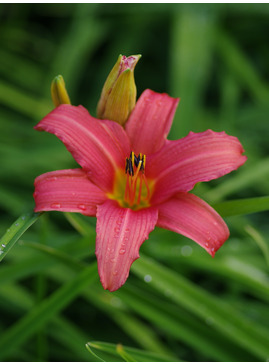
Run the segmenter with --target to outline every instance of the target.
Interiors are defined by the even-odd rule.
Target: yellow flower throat
[[[113,192],[108,194],[108,197],[111,199],[117,200],[121,207],[130,208],[136,210],[150,206],[150,199],[152,195],[154,184],[154,180],[147,180],[145,173],[146,155],[140,154],[136,156],[132,151],[129,158],[126,158],[125,167],[125,172],[121,168],[116,172],[116,176],[114,185]]]

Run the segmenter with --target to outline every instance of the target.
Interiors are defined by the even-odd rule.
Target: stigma
[[[147,156],[140,153],[136,156],[133,151],[130,154],[129,158],[126,158],[125,166],[126,182],[124,198],[125,203],[131,207],[138,206],[142,203],[144,205],[149,201],[150,197],[150,189],[145,175],[146,157]]]

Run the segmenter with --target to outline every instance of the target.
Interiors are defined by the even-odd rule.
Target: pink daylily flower
[[[107,120],[100,120],[91,116],[85,108],[68,105],[60,105],[44,118],[35,128],[39,130],[55,134],[65,145],[81,168],[49,172],[36,178],[34,195],[36,206],[34,211],[48,211],[53,210],[74,212],[97,217],[96,253],[100,278],[104,288],[114,292],[126,282],[132,262],[139,257],[139,249],[155,226],[171,230],[192,239],[200,245],[213,257],[215,253],[229,237],[229,231],[225,223],[215,210],[204,201],[189,192],[197,182],[208,181],[222,176],[236,169],[246,161],[246,156],[241,155],[244,151],[238,139],[223,132],[214,132],[210,130],[200,133],[191,133],[182,139],[173,141],[167,140],[168,135],[179,99],[173,98],[165,94],[156,93],[146,89],[139,99],[124,128],[115,122]]]

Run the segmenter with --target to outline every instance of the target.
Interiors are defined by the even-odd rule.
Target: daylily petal
[[[160,205],[159,210],[159,216],[157,226],[174,231],[187,237],[193,240],[203,247],[213,258],[215,253],[229,237],[229,231],[224,221],[216,211],[204,201],[192,194],[188,193],[180,193],[169,200]]]
[[[190,133],[185,137],[179,140],[173,141],[167,141],[164,147],[159,151],[153,155],[147,158],[146,174],[150,178],[154,178],[156,183],[154,195],[151,202],[154,203],[159,203],[170,197],[177,192],[186,192],[191,190],[197,182],[208,181],[218,178],[236,169],[246,161],[247,157],[241,155],[244,151],[241,144],[236,137],[230,136],[222,132],[213,132],[211,129],[201,133]]]
[[[68,105],[60,105],[39,122],[34,129],[43,130],[54,134],[62,141],[78,163],[87,171],[90,178],[93,182],[105,191],[110,191],[113,185],[115,172],[118,167],[124,168],[125,158],[130,152],[130,146],[128,138],[122,127],[114,122],[100,120],[91,116],[85,108]]]
[[[36,207],[35,206],[35,211],[52,211],[50,210],[73,212],[78,212],[84,215],[91,216],[96,216],[96,205],[103,203],[107,198],[104,192],[92,183],[87,176],[86,172],[81,169],[69,169],[67,170],[63,170],[50,172],[43,174],[35,179],[35,190],[34,195]]]
[[[170,130],[173,119],[179,100],[178,98],[173,98],[163,93],[164,94],[157,93],[147,89],[142,94],[139,99],[126,124],[126,131],[130,138],[133,150],[136,154],[140,153],[144,154],[153,153],[160,149],[163,145]]]
[[[96,253],[98,264],[98,269],[101,282],[104,288],[111,291],[115,291],[124,284],[128,276],[131,265],[139,256],[139,249],[142,243],[148,238],[148,234],[153,230],[156,224],[158,215],[157,209],[152,208],[135,211],[128,208],[122,208],[114,201],[109,200],[102,205],[97,207],[97,222]]]

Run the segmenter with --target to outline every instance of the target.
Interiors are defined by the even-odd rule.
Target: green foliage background
[[[269,50],[268,45],[269,23],[269,4],[0,4],[0,236],[20,215],[33,210],[33,181],[36,176],[48,171],[76,167],[75,163],[60,141],[51,135],[34,131],[33,126],[54,107],[50,99],[50,81],[58,74],[63,74],[73,105],[83,104],[93,115],[105,79],[120,53],[127,55],[142,53],[135,71],[138,96],[146,87],[181,98],[170,138],[177,139],[191,131],[203,131],[209,128],[237,136],[244,146],[249,161],[237,171],[216,181],[196,186],[195,193],[214,205],[225,217],[231,231],[231,237],[213,259],[192,241],[171,232],[156,229],[141,249],[141,258],[134,263],[127,284],[115,293],[104,292],[98,279],[95,257],[95,220],[74,214],[46,213],[27,231],[0,264],[0,359],[11,361],[74,361],[119,360],[133,361],[269,361],[269,274],[268,211],[245,215],[241,213],[268,210],[268,197],[244,202],[242,211],[240,203],[221,204],[225,200],[269,196],[269,159],[268,154],[269,116]],[[23,216],[13,227],[13,231],[32,218]]]

